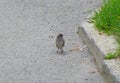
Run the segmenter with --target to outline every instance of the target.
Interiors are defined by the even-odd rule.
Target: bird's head
[[[62,36],[64,35],[60,33],[57,37],[60,38],[64,37]]]

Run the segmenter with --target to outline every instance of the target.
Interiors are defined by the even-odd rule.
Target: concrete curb
[[[102,35],[100,34],[99,33],[94,27],[93,29],[94,25],[91,23],[86,22],[88,21],[84,21],[78,28],[78,33],[81,38],[87,43],[88,47],[93,55],[94,56],[96,65],[98,69],[101,74],[105,79],[108,83],[120,83],[120,60],[104,60],[104,56],[105,57],[107,53],[115,51],[118,45],[117,44],[115,40],[112,36],[109,37],[103,34]]]

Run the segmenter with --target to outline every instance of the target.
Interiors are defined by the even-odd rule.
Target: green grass
[[[120,45],[120,0],[109,0],[105,1],[105,0],[103,2],[103,4],[100,9],[99,11],[95,12],[95,14],[93,18],[92,18],[94,23],[98,30],[103,32],[107,34],[108,35],[113,35],[116,39],[119,45]],[[119,50],[115,51],[117,52],[111,55],[112,54],[108,54],[109,57],[114,57],[112,58],[120,56],[120,48],[117,49]]]
[[[116,56],[116,52],[111,52],[109,53],[108,53],[106,57],[104,58],[106,59],[110,59],[118,57]]]

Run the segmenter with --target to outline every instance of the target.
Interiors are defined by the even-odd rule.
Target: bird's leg
[[[62,54],[64,51],[61,47],[61,50],[60,48]]]
[[[59,53],[59,49],[57,49],[57,53]]]

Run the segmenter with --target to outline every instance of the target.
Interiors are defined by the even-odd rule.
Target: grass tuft
[[[96,12],[95,13],[94,18],[93,16],[93,21],[95,25],[98,29],[98,30],[103,32],[107,34],[108,35],[113,35],[116,39],[120,46],[120,0],[104,0],[103,3],[103,5],[102,5],[100,10]],[[120,56],[120,48],[118,48],[117,53],[113,54],[109,53],[107,58],[112,58],[113,56],[113,58],[117,56]]]
[[[106,59],[110,59],[117,58],[116,53],[117,52],[110,52],[110,54],[109,52],[105,58]]]

